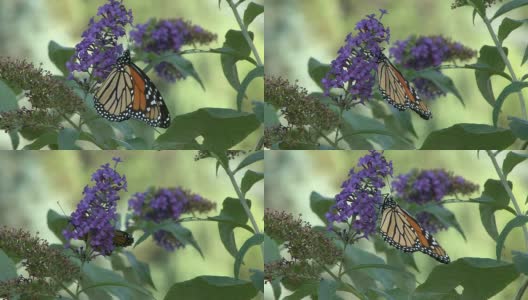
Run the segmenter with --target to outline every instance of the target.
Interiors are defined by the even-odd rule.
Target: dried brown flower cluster
[[[15,257],[21,259],[21,264],[29,276],[27,277],[20,276],[10,280],[0,282],[0,298],[3,297],[9,298],[15,295],[24,296],[21,298],[36,299],[46,296],[56,296],[58,291],[62,289],[62,284],[73,280],[79,277],[80,271],[79,267],[71,262],[59,249],[51,247],[48,242],[37,237],[31,236],[30,233],[21,229],[16,229],[5,227],[0,228],[0,248],[10,257]]]
[[[456,0],[454,1],[456,2],[452,3],[451,8],[454,9],[458,7],[460,7],[465,6],[469,4],[467,1],[468,0]],[[484,0],[484,4],[488,7],[491,7],[497,0]],[[500,1],[502,2],[502,0],[498,0]]]
[[[313,229],[310,224],[283,211],[278,211],[267,209],[264,216],[265,233],[276,241],[285,245],[291,257],[292,261],[282,260],[265,265],[265,276],[266,280],[270,281],[278,277],[283,276],[290,281],[302,281],[308,278],[313,279],[318,278],[323,266],[335,264],[341,257],[342,253],[324,233]]]
[[[68,116],[74,113],[83,111],[85,106],[82,100],[63,82],[53,77],[51,73],[40,68],[36,68],[32,63],[29,63],[24,60],[16,60],[9,58],[0,58],[0,79],[11,87],[22,90],[31,104],[31,108],[21,108],[17,110],[0,113],[0,128],[6,131],[17,130],[24,128],[38,129],[55,128],[60,128],[60,122],[64,116]]]
[[[332,130],[339,124],[338,116],[335,112],[331,110],[327,104],[323,103],[316,98],[308,94],[307,90],[280,77],[265,77],[265,101],[281,111],[282,116],[287,120],[287,126],[281,126],[269,128],[266,133],[266,144],[267,148],[274,141],[279,140],[291,142],[304,142],[308,141],[312,143],[316,142],[317,132],[322,133],[325,131]],[[313,130],[309,131],[307,127],[311,127]]]

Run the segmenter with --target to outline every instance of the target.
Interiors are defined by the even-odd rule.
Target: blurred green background
[[[455,0],[401,0],[397,1],[383,0],[357,1],[349,0],[266,0],[265,21],[266,75],[281,76],[292,81],[298,80],[300,85],[312,92],[320,91],[308,74],[308,60],[312,57],[328,65],[337,55],[337,51],[344,43],[346,35],[351,32],[355,33],[354,27],[357,22],[369,14],[379,15],[379,8],[387,9],[389,14],[383,16],[382,23],[390,28],[391,38],[390,45],[411,35],[436,35],[441,34],[478,51],[484,45],[494,45],[492,40],[482,21],[476,16],[474,26],[472,20],[472,9],[466,7],[452,10],[450,5]],[[427,103],[433,113],[434,119],[423,121],[418,115],[412,113],[418,137],[416,145],[421,145],[427,133],[435,129],[444,128],[459,123],[475,123],[492,124],[492,108],[481,95],[476,85],[474,70],[446,69],[443,73],[451,77],[465,102],[465,108],[454,95],[450,94]],[[527,73],[526,65],[520,66],[526,44],[527,26],[523,26],[512,33],[506,40],[504,46],[509,48],[509,58],[519,79]],[[503,112],[519,117],[519,102],[517,94],[511,94],[503,106]],[[496,76],[492,78],[495,97],[509,82]],[[528,14],[528,6],[505,15],[513,19],[525,19]],[[496,5],[488,10],[488,15],[492,16],[500,5]],[[507,120],[503,113],[499,121],[499,125],[506,125]],[[496,31],[503,17],[499,17],[493,25]],[[384,53],[388,55],[388,46]],[[475,63],[475,59],[466,63]],[[524,91],[525,99],[528,94]]]
[[[81,39],[81,34],[85,30],[90,18],[96,14],[98,7],[104,4],[107,0],[46,0],[42,1],[26,0],[0,0],[0,55],[26,59],[38,66],[41,62],[43,68],[55,74],[60,74],[59,70],[52,64],[48,57],[48,43],[52,39],[63,46],[74,47]],[[171,84],[161,80],[152,72],[148,73],[162,93],[172,116],[188,113],[203,107],[216,107],[236,109],[236,92],[228,83],[223,74],[219,54],[189,54],[184,56],[191,61],[202,80],[206,90],[202,90],[198,82],[191,78]],[[223,1],[219,7],[218,0],[175,1],[171,0],[144,1],[140,0],[125,0],[123,2],[127,9],[132,9],[135,24],[144,23],[151,18],[183,18],[218,35],[218,40],[199,49],[218,48],[222,46],[225,34],[229,29],[240,30],[229,6]],[[250,26],[249,30],[255,33],[255,44],[261,57],[264,57],[264,19],[261,15]],[[263,80],[259,78],[252,82],[247,91],[247,95],[250,100],[263,99]],[[244,149],[253,148],[262,134],[258,129],[236,148]],[[237,64],[241,80],[255,66],[243,61]],[[0,149],[11,149],[9,136],[1,131],[0,136]],[[243,111],[251,111],[251,101],[244,101]],[[239,13],[243,15],[247,2],[239,6]],[[252,0],[262,5],[264,0]],[[187,46],[182,49],[191,49]],[[140,67],[146,66],[140,63]]]
[[[356,166],[359,157],[365,155],[368,151],[267,151],[265,159],[265,204],[266,208],[289,211],[294,215],[302,214],[301,218],[313,225],[323,225],[317,216],[311,212],[309,199],[311,192],[315,191],[327,197],[332,197],[339,193],[342,182],[346,180],[350,169]],[[469,151],[384,151],[387,160],[393,160],[394,175],[405,173],[415,168],[424,169],[443,168],[480,185],[480,191],[469,197],[474,198],[479,197],[487,178],[498,179],[491,161],[485,152]],[[435,234],[436,239],[446,250],[453,261],[463,257],[483,257],[495,259],[496,244],[486,232],[481,222],[478,205],[473,203],[445,204],[455,215],[467,238],[467,241],[453,228]],[[513,184],[513,192],[523,212],[527,209],[526,201],[528,193],[528,161],[518,165],[507,177]],[[525,244],[521,229],[517,227],[507,238],[503,252],[506,256],[504,261],[511,261],[511,250],[524,251]],[[424,254],[418,253],[413,255],[421,272],[417,274],[417,280],[422,283],[430,272],[439,263]],[[518,279],[492,299],[512,299],[522,282]],[[500,211],[496,213],[499,233],[512,217],[510,213]],[[364,240],[358,246],[374,253],[372,242]],[[272,291],[267,283],[265,294],[267,299],[272,299]],[[501,153],[497,158],[501,166],[506,153]],[[283,296],[288,294],[283,291]]]
[[[212,216],[218,215],[222,207],[222,201],[227,197],[237,197],[229,179],[221,169],[216,176],[216,161],[212,159],[194,160],[195,151],[165,151],[161,152],[149,151],[35,151],[27,152],[1,151],[0,156],[0,224],[27,230],[34,234],[38,231],[40,237],[54,243],[60,242],[47,227],[46,215],[49,208],[62,214],[58,201],[67,215],[74,211],[81,198],[84,186],[90,183],[91,174],[101,165],[111,161],[112,157],[118,156],[124,160],[116,168],[120,174],[125,174],[128,182],[128,192],[121,192],[118,211],[122,215],[126,214],[128,200],[135,192],[144,192],[149,186],[164,187],[181,186],[216,203],[217,209],[207,215]],[[135,248],[128,247],[140,260],[150,264],[153,279],[158,291],[154,291],[155,299],[162,299],[172,283],[188,280],[201,275],[233,276],[234,258],[230,256],[221,243],[216,222],[187,222],[183,225],[192,231],[204,254],[203,260],[198,252],[190,246],[171,253],[157,246],[150,238]],[[261,229],[263,228],[263,193],[264,185],[261,180],[248,192],[247,197],[252,200],[252,211]],[[249,268],[262,269],[262,256],[259,247],[252,247],[246,256],[241,271],[241,279],[249,279]],[[236,242],[239,248],[250,235],[246,230],[235,229]],[[251,166],[254,171],[263,172],[263,162]],[[238,164],[243,156],[231,161],[232,168]],[[244,172],[240,172],[236,176],[239,183]],[[135,235],[136,241],[142,234],[138,231]],[[100,256],[96,261],[100,264],[103,260]]]

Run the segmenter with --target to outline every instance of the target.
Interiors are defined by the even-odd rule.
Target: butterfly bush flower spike
[[[135,48],[147,52],[158,54],[169,51],[179,53],[184,45],[194,44],[206,45],[216,40],[217,36],[197,25],[193,25],[188,21],[180,19],[158,20],[152,19],[143,24],[138,24],[130,33]],[[184,77],[175,67],[168,63],[164,62],[155,65],[155,70],[158,75],[168,81],[173,82]]]
[[[133,21],[132,11],[125,8],[122,1],[114,0],[110,0],[99,8],[97,13],[98,19],[91,18],[89,22],[88,27],[83,33],[81,42],[75,46],[75,53],[72,58],[66,65],[71,75],[74,71],[79,72],[87,72],[91,69],[91,75],[101,79],[106,78],[110,71],[112,66],[123,51],[123,46],[118,44],[118,40],[126,35],[125,26],[132,25]]]
[[[114,249],[113,241],[115,226],[117,219],[116,209],[118,200],[120,199],[119,192],[127,189],[127,181],[125,176],[120,174],[116,171],[117,164],[122,160],[119,158],[114,158],[114,165],[112,166],[108,163],[101,166],[92,176],[91,180],[94,184],[91,186],[87,185],[84,189],[83,193],[84,197],[78,205],[76,210],[71,215],[71,224],[73,228],[65,230],[63,234],[68,241],[72,239],[81,240],[87,240],[91,248],[102,255],[107,256],[111,254]]]
[[[428,203],[433,202],[440,203],[443,198],[447,196],[462,195],[469,195],[479,189],[478,185],[442,169],[424,170],[419,170],[415,169],[407,173],[399,175],[392,182],[392,188],[395,192],[396,196],[405,201],[422,205]],[[427,212],[421,212],[416,215],[417,219],[424,228],[432,233],[442,230],[447,228],[441,223],[431,214]]]
[[[390,54],[394,59],[395,63],[400,64],[407,68],[417,70],[422,70],[428,68],[440,66],[443,62],[458,60],[463,61],[468,60],[477,55],[475,51],[464,46],[458,42],[454,42],[449,39],[439,35],[435,36],[415,36],[413,35],[405,40],[397,41],[394,44],[389,50]],[[441,90],[432,82],[423,78],[417,78],[412,81],[421,96],[433,99],[446,93]]]
[[[199,195],[191,193],[178,187],[179,188],[161,188],[157,190],[151,189],[142,193],[136,193],[129,201],[129,208],[132,212],[132,219],[135,221],[145,220],[160,223],[167,220],[179,220],[182,214],[195,212],[202,213],[208,212],[215,208],[215,204],[204,198]],[[154,233],[154,239],[159,246],[164,248],[168,251],[172,251],[185,245],[179,241],[171,234],[164,230],[159,230]]]
[[[354,167],[350,170],[349,177],[342,185],[342,191],[335,198],[336,203],[331,208],[326,215],[330,227],[334,221],[343,223],[351,219],[353,228],[367,238],[376,231],[377,214],[379,205],[383,202],[383,197],[381,190],[385,185],[385,179],[393,174],[393,170],[392,161],[387,161],[381,152],[371,150],[370,153],[359,159],[357,166],[358,172]]]
[[[373,14],[368,16],[357,23],[355,27],[356,33],[354,36],[351,32],[346,38],[345,45],[339,49],[337,58],[332,61],[330,70],[322,81],[325,93],[325,95],[329,95],[332,88],[344,89],[347,94],[347,98],[356,103],[351,104],[363,103],[372,97],[372,91],[375,81],[375,74],[377,66],[377,58],[383,52],[380,43],[385,42],[389,42],[390,36],[389,28],[385,28],[380,21],[382,15],[388,13],[382,9],[379,19]]]

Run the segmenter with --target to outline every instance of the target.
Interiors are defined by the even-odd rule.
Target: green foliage
[[[222,204],[222,209],[219,215],[215,218],[229,221],[231,222],[219,223],[218,226],[218,230],[223,244],[227,251],[235,258],[238,252],[235,240],[234,230],[236,227],[240,227],[244,225],[248,222],[248,218],[242,205],[241,204],[239,199],[227,197]],[[251,209],[251,201],[246,198],[246,202]]]
[[[511,145],[515,142],[515,138],[511,130],[499,128],[495,128],[491,126],[483,124],[456,124],[451,127],[432,132],[426,139],[422,145],[421,150],[429,150],[434,149],[438,150],[451,149],[469,150],[470,149],[493,150],[499,149],[500,150],[504,149]]]
[[[219,151],[228,149],[239,143],[251,133],[259,127],[259,123],[254,114],[236,111],[231,109],[211,108],[203,108],[194,112],[178,116],[173,119],[171,125],[167,131],[159,136],[156,140],[154,147],[158,149],[205,149]],[[201,136],[204,142],[200,145],[195,139]]]
[[[179,299],[179,298],[192,300],[207,299],[230,300],[241,300],[250,299],[256,295],[258,291],[254,287],[251,282],[241,280],[233,278],[221,276],[200,276],[190,280],[177,283],[171,286],[164,299],[166,300]]]
[[[467,257],[468,258],[462,258],[447,265],[440,265],[435,267],[424,283],[418,286],[414,294],[414,299],[450,299],[462,297],[461,299],[487,299],[496,294],[504,288],[519,276],[513,264],[495,261],[491,259]],[[459,286],[463,286],[463,291],[460,296],[454,289]]]

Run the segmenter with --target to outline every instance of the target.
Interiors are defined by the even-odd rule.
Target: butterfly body
[[[131,61],[129,49],[127,50],[116,61],[111,72],[103,82],[94,95],[96,111],[105,118],[111,121],[120,122],[132,118],[138,119],[145,122],[149,125],[155,127],[168,128],[170,125],[170,115],[167,107],[159,91],[145,73],[136,65]]]
[[[441,247],[433,236],[426,230],[406,211],[397,204],[391,197],[387,197],[384,201],[381,208],[381,217],[380,232],[384,240],[392,246],[404,252],[414,252],[419,251],[424,253],[445,264],[449,263],[450,259],[445,250]]]
[[[377,72],[379,85],[379,89],[385,101],[392,105],[399,110],[403,111],[409,108],[418,113],[423,119],[427,120],[432,117],[432,113],[423,102],[417,94],[415,90],[394,65],[389,60],[385,55],[381,53],[378,58],[377,65],[378,63]]]
[[[114,246],[119,247],[126,247],[132,245],[134,242],[134,238],[127,232],[119,230],[115,230],[114,233],[113,242]]]

